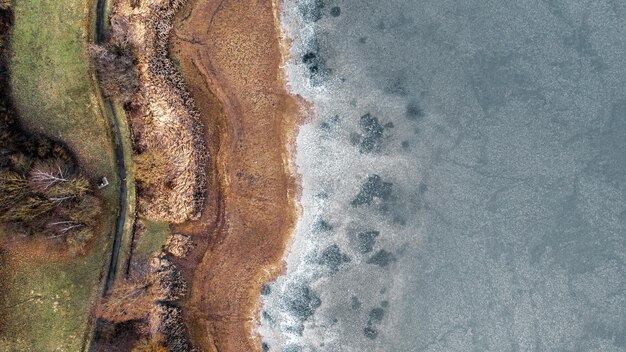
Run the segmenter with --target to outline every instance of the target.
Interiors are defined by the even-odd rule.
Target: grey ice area
[[[267,297],[263,331],[269,351],[479,351],[626,351],[626,3],[619,1],[392,0],[326,0],[306,14],[315,34],[296,65],[312,72],[307,84],[293,85],[316,105],[319,115],[301,139],[311,144],[301,172],[317,210],[305,209],[305,222],[310,219],[293,244],[306,253],[275,286]],[[294,2],[294,13],[302,10],[304,2]],[[333,92],[325,95],[318,87]]]

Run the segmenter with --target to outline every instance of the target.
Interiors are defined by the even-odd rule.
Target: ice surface
[[[320,0],[316,1],[286,1],[282,19],[285,30],[294,41],[288,73],[291,89],[315,104],[316,118],[300,130],[296,159],[303,182],[303,214],[287,259],[289,271],[265,292],[261,331],[268,351],[626,351],[626,4],[619,1],[388,0]]]

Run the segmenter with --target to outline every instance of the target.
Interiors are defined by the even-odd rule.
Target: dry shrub
[[[168,350],[160,340],[156,339],[142,339],[134,346],[131,352],[168,352]]]
[[[152,314],[157,302],[173,301],[182,297],[186,290],[186,284],[180,273],[169,260],[162,258],[154,258],[150,268],[136,268],[130,278],[118,281],[110,294],[97,309],[98,315],[109,321],[117,323],[145,319]]]
[[[139,183],[143,184],[144,188],[151,189],[158,188],[163,184],[164,176],[167,175],[167,168],[168,162],[166,158],[161,154],[150,151],[144,153],[133,155],[135,178]]]
[[[144,276],[136,276],[122,281],[118,281],[110,294],[101,305],[98,306],[98,315],[111,322],[124,322],[132,320],[139,320],[147,318],[155,298],[154,293],[154,283],[152,279],[146,275]]]
[[[109,46],[119,48],[127,55],[131,55],[136,66],[138,90],[132,97],[131,125],[136,149],[145,155],[138,156],[137,179],[143,184],[139,193],[138,210],[148,219],[178,223],[198,218],[202,209],[205,183],[204,169],[206,155],[202,124],[193,105],[193,101],[174,65],[168,56],[168,46],[173,16],[184,1],[164,0],[148,0],[135,3],[135,8],[128,2],[116,2],[112,13]],[[107,58],[106,52],[98,55]]]
[[[182,308],[162,303],[159,303],[154,311],[151,315],[150,326],[150,331],[153,336],[164,336],[166,346],[172,351],[189,352],[194,351],[193,347],[187,337],[187,332],[183,317]]]
[[[94,63],[98,78],[101,86],[107,96],[120,99],[123,103],[130,102],[133,96],[138,91],[138,78],[136,69],[130,54],[130,50],[110,45],[100,46],[102,45],[89,45],[89,52]]]

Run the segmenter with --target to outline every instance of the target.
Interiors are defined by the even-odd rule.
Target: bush
[[[168,352],[167,348],[163,344],[161,341],[153,339],[151,340],[146,339],[142,339],[134,346],[131,352]]]
[[[120,48],[113,45],[90,45],[89,52],[94,64],[100,84],[105,94],[110,97],[114,97],[119,99],[124,103],[130,102],[133,95],[138,91],[138,77],[136,68],[130,55],[129,50]]]
[[[152,188],[155,186],[162,186],[164,178],[167,176],[166,168],[167,169],[168,162],[164,155],[149,151],[139,154],[138,154],[133,157],[134,165],[135,179],[139,182],[144,184],[145,188]]]

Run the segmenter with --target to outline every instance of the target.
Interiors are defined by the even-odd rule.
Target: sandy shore
[[[172,57],[179,61],[183,75],[205,125],[209,159],[207,170],[209,193],[201,219],[181,225],[174,230],[194,235],[197,246],[189,257],[178,263],[191,285],[191,294],[183,304],[193,343],[204,351],[261,351],[261,341],[251,332],[257,323],[259,297],[262,286],[282,270],[282,258],[296,219],[297,182],[290,162],[300,111],[297,100],[288,94],[280,67],[283,57],[275,4],[270,0],[193,0],[177,16],[171,44]]]

